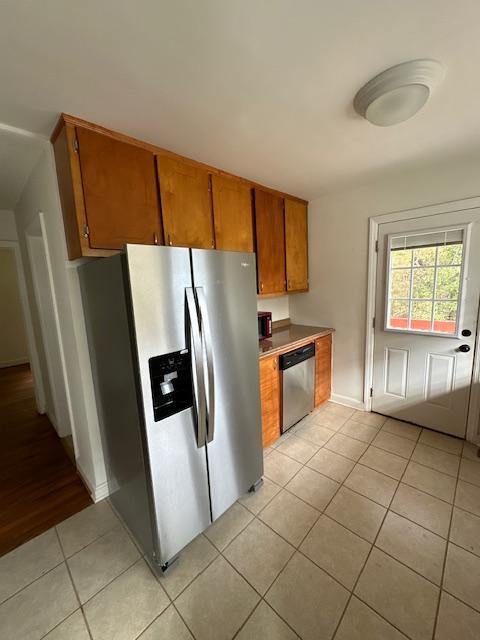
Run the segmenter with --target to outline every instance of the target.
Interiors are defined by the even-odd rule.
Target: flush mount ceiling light
[[[422,59],[411,61],[394,66],[377,75],[359,90],[354,99],[354,108],[358,113],[372,123],[379,126],[390,126],[406,120],[413,116],[424,106],[434,87],[443,76],[443,66],[436,60]]]

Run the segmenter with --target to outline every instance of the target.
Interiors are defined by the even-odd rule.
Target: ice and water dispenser
[[[190,351],[186,349],[150,358],[149,365],[154,413],[154,420],[158,421],[191,407],[193,403],[192,376]]]

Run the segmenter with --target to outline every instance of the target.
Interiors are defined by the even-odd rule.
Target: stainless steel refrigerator
[[[263,473],[259,388],[255,261],[255,254],[128,244],[121,254],[89,262],[79,268],[83,304],[112,503],[135,537],[153,566],[165,569],[183,547],[221,515],[243,494],[257,487]]]

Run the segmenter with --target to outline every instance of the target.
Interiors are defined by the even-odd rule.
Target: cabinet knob
[[[264,285],[262,281],[260,284],[260,290],[263,291],[264,287]]]
[[[169,233],[167,236],[167,242],[169,246],[172,246],[173,242],[172,241],[171,236]]]
[[[153,236],[153,240],[155,245],[157,245],[158,244],[158,240],[157,235],[154,231]]]

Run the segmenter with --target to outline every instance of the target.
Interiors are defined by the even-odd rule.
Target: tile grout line
[[[322,514],[327,515],[324,513],[330,502],[334,497],[339,489],[343,486],[346,479],[341,483],[340,482],[336,492],[335,493],[330,499],[322,511],[321,510],[318,518],[317,518],[315,522],[306,534],[298,546],[299,547],[296,547],[289,542],[289,541],[284,538],[274,530],[266,523],[261,520],[258,517],[260,514],[276,496],[279,492],[268,501],[256,515],[251,512],[253,516],[259,520],[263,524],[272,530],[276,535],[280,535],[281,538],[283,539],[299,553],[303,556],[306,557],[303,553],[299,548],[310,531],[316,523],[321,516]],[[225,557],[223,553],[233,542],[245,529],[246,527],[245,527],[233,538],[225,548],[224,550],[219,552],[229,565],[232,566],[233,570],[249,584],[259,596],[260,598],[259,602],[254,608],[243,624],[236,633],[236,637],[240,631],[246,623],[256,609],[259,605],[262,600],[267,604],[265,605],[270,606],[266,600],[265,601],[265,597],[260,594],[253,585],[251,585],[249,581],[229,562],[228,558]],[[401,483],[401,481],[406,470],[406,467],[401,477],[400,480],[397,480],[397,487],[390,501],[390,503],[389,507],[385,507],[385,505],[379,505],[386,509],[385,515],[382,521],[382,526],[381,524],[374,543],[373,544],[369,541],[368,541],[371,545],[371,549],[375,546],[376,539],[378,536],[380,531],[383,524],[383,522],[390,509],[390,506],[396,494]],[[268,592],[273,584],[277,581],[279,577],[283,572],[293,556],[295,552],[294,552],[283,568],[279,573],[273,582],[270,586],[265,593],[266,596]],[[321,567],[318,568],[323,571],[328,575],[336,582],[340,585],[345,589],[345,586],[332,576],[326,571]],[[291,481],[300,471],[300,470],[306,466],[307,466],[307,463],[299,463],[302,465],[294,475],[287,483]],[[405,565],[400,561],[389,554],[385,554],[387,555],[400,564],[411,570],[413,570],[411,568],[406,565]],[[290,493],[292,493],[286,488],[286,484],[285,486],[277,485],[276,481],[271,480],[275,485],[279,486],[280,490],[284,489]],[[368,556],[367,559],[364,564],[356,582],[358,582],[358,578],[359,579],[367,560],[368,560]],[[376,612],[381,618],[385,619],[388,624],[392,624],[392,623]],[[312,562],[314,565],[318,567],[315,562],[314,562],[308,558],[308,560]],[[426,578],[420,574],[416,574],[419,575],[428,581],[431,582]],[[351,594],[351,595],[349,599],[350,601],[352,594],[353,596],[353,591],[352,589]],[[366,603],[364,604],[370,608],[372,607]],[[440,588],[434,583],[432,583],[435,587]],[[246,525],[247,526],[253,521],[253,519]],[[282,620],[284,619],[276,612]],[[332,479],[327,476],[323,476],[329,479]],[[369,499],[371,499],[366,496],[361,496]],[[305,503],[309,506],[313,506],[308,503]],[[291,628],[285,620],[284,622]],[[415,523],[413,523],[418,526],[422,526]],[[340,526],[344,526],[342,523]],[[348,529],[348,526],[344,528]],[[376,471],[380,474],[381,472]],[[371,550],[370,549],[370,551],[369,556],[371,552]],[[294,629],[292,630],[296,633]],[[383,474],[381,475],[385,475],[387,474]],[[348,603],[347,601],[347,605],[348,607]],[[297,497],[298,499],[298,496],[294,496]],[[306,501],[301,500],[304,502]],[[444,538],[441,539],[445,540]],[[384,553],[386,552],[381,551]],[[354,585],[353,590],[355,587]],[[341,620],[340,620],[339,625],[341,621]],[[413,455],[413,450],[412,453]],[[324,474],[319,474],[322,475]],[[389,477],[391,476],[386,476]],[[354,533],[356,532],[351,532]],[[431,532],[434,533],[436,532]],[[359,534],[354,534],[357,535]],[[434,534],[437,535],[439,534]],[[414,570],[413,571],[416,573]],[[195,577],[194,580],[196,579]],[[188,624],[187,627],[188,629]]]
[[[66,561],[72,558],[79,553],[87,548],[92,544],[109,533],[111,533],[114,529],[120,525],[123,526],[123,523],[119,519],[115,513],[116,520],[117,518],[117,523],[111,527],[104,531],[95,538],[77,550],[73,553],[67,556],[64,550],[62,544],[62,550],[64,554],[65,560]],[[57,534],[60,540],[58,532]],[[55,528],[58,526],[57,524]],[[82,512],[77,512],[80,513]]]
[[[305,555],[300,549],[300,547],[313,528],[318,522],[322,515],[326,515],[325,512],[332,500],[343,485],[342,481],[339,485],[335,492],[320,513],[316,520],[309,529],[299,544],[295,549],[295,551],[264,594],[263,598],[268,606],[270,606],[265,597],[273,586],[284,572],[286,568],[296,552],[300,554],[323,572],[325,573],[344,589],[348,591],[344,585],[336,578],[332,576],[324,569],[318,565]],[[297,637],[300,637],[296,631],[290,625],[280,614],[276,609],[274,609],[275,613],[291,628]],[[302,468],[306,466],[305,462]],[[348,599],[347,606],[350,599]],[[343,618],[343,611],[341,618]],[[277,535],[279,535],[276,531]]]
[[[468,603],[457,595],[448,590],[449,589],[442,588],[442,592],[444,592],[448,594],[448,595],[462,603],[463,605],[477,614],[480,614],[480,608],[473,607],[472,605]],[[453,546],[458,546],[453,543],[452,542]]]
[[[255,612],[258,608],[264,601],[263,597],[261,597],[258,603],[257,603],[252,611],[247,617],[240,627],[234,634],[232,637],[232,640],[235,640],[241,632],[248,622],[251,619]]]
[[[300,464],[304,467],[306,466],[310,469],[322,475],[322,476],[338,482],[339,481],[326,475],[317,469],[308,465],[308,464],[312,459],[321,449],[325,449],[330,452],[340,456],[345,459],[351,462],[355,465],[359,464],[367,468],[383,475],[400,483],[403,479],[404,473],[406,472],[402,472],[401,479],[392,476],[382,472],[367,464],[362,459],[364,454],[363,453],[357,461],[344,455],[336,451],[329,449],[323,445],[322,445],[315,454],[313,454],[304,464],[279,450],[279,454],[280,453]],[[411,456],[409,458],[405,458],[394,453],[380,448],[371,443],[364,452],[365,454],[371,445],[375,448],[402,459],[403,461],[407,460],[407,467],[410,462],[413,462],[418,465],[427,469],[435,472],[440,473],[448,478],[454,479],[456,477],[449,474],[444,473],[438,470],[423,464],[412,459]],[[408,484],[407,482],[403,481],[403,485],[404,484],[441,501],[447,504],[453,504],[442,498],[438,496],[428,492],[413,485]],[[287,486],[295,476],[299,473],[301,469],[298,469],[292,477],[287,482],[285,486],[279,485],[285,490]],[[473,486],[479,486],[472,483],[462,480],[464,482]],[[266,476],[270,481],[274,482],[268,475]],[[413,455],[415,450],[414,448],[411,455]],[[449,455],[455,455],[454,453]],[[358,495],[363,495],[362,493]],[[381,504],[380,502],[376,504]],[[468,513],[473,513],[472,511]],[[341,484],[343,484],[343,480]],[[355,491],[354,489],[351,490]],[[376,502],[375,500],[372,501]],[[466,509],[463,510],[467,511]]]
[[[81,603],[78,591],[72,576],[70,568],[68,564],[67,559],[65,552],[57,527],[55,527],[55,532],[64,558],[64,562],[74,591],[78,602],[82,617],[88,633],[91,639],[93,640],[93,635]]]
[[[68,571],[69,569],[68,560],[69,560],[82,551],[112,531],[118,524],[122,525],[120,521],[119,523],[107,531],[101,534],[93,540],[70,556],[66,556],[60,537],[57,530],[57,524],[50,528],[54,529],[58,540],[63,559],[57,564],[38,576],[30,582],[22,587],[14,593],[7,597],[4,601],[0,602],[0,607],[2,605],[45,576],[58,567],[64,562],[67,566]],[[21,548],[21,545],[15,549]],[[39,536],[44,534],[39,534]]]
[[[456,480],[455,488],[453,498],[452,508],[450,516],[449,525],[447,535],[447,542],[445,546],[445,550],[442,568],[442,572],[440,582],[440,588],[433,628],[432,635],[432,639],[435,637],[440,609],[440,605],[442,596],[446,567],[447,560],[450,542],[450,537],[452,524],[459,479],[460,470],[460,466],[459,464]]]
[[[356,462],[355,466],[359,464],[388,478],[397,482],[397,486],[395,490],[392,498],[391,498],[388,506],[378,502],[370,497],[365,495],[350,487],[344,484],[345,482],[353,471],[354,469],[350,472],[346,478],[342,482],[338,482],[338,480],[335,480],[329,476],[325,475],[313,468],[308,466],[308,460],[292,477],[285,486],[278,485],[282,491],[282,489],[286,491],[300,500],[306,504],[306,505],[316,509],[323,514],[331,501],[339,491],[341,487],[345,486],[345,488],[360,496],[369,500],[380,506],[385,509],[390,510],[397,515],[420,527],[444,540],[447,540],[443,536],[425,526],[418,523],[403,514],[396,512],[391,506],[395,496],[401,484],[412,488],[428,496],[439,500],[443,503],[448,505],[453,509],[453,503],[448,502],[437,496],[428,493],[417,487],[415,487],[404,482],[402,483],[403,476],[407,470],[408,464],[405,468],[404,472],[403,472],[400,480],[387,475],[360,462],[360,461]],[[303,467],[306,467],[311,470],[317,473],[323,477],[328,479],[339,484],[338,488],[336,490],[334,495],[330,499],[324,509],[320,510],[309,503],[299,496],[298,496],[289,489],[288,490],[288,485],[295,476],[300,472]],[[367,542],[371,544],[371,542],[362,536],[352,530],[344,524],[337,521],[331,516],[327,516],[342,526],[346,529],[358,536]],[[270,499],[269,503],[258,512],[258,514],[253,515],[259,516],[266,507],[280,492],[279,492]],[[278,535],[287,542],[291,543],[282,536],[279,533],[272,529]],[[391,557],[402,564],[405,564],[400,561],[392,556]],[[422,574],[417,574],[427,579]],[[468,513],[472,513],[467,511],[464,509],[462,509]],[[351,462],[355,462],[353,460],[349,459]],[[260,519],[263,523],[269,525]],[[272,483],[274,481],[269,478]],[[408,565],[403,565],[409,568]],[[388,552],[387,555],[391,555]],[[419,466],[424,466],[423,464]],[[412,570],[417,572],[414,569]],[[452,477],[453,476],[447,476]],[[421,463],[416,463],[419,464]],[[447,474],[442,474],[445,475]],[[476,514],[471,514],[474,515]],[[456,545],[459,546],[461,545]],[[434,584],[436,583],[431,583]]]
[[[63,559],[55,565],[47,570],[43,573],[32,580],[7,597],[0,603],[0,607],[1,607],[10,600],[35,583],[52,572],[55,569],[66,561]],[[21,544],[17,549],[21,547]]]
[[[249,525],[256,518],[275,533],[277,535],[286,541],[295,550],[287,561],[284,567],[272,583],[273,585],[286,567],[295,553],[297,552],[306,558],[328,575],[345,589],[351,593],[336,630],[335,633],[337,632],[349,603],[354,594],[353,592],[364,570],[372,549],[376,544],[377,539],[382,528],[386,517],[389,511],[395,512],[391,509],[391,505],[398,491],[399,487],[403,484],[407,486],[412,486],[402,482],[404,476],[406,472],[409,462],[413,461],[422,466],[433,470],[446,476],[453,477],[449,474],[445,474],[444,472],[419,462],[413,460],[413,456],[416,449],[419,444],[443,453],[446,455],[451,455],[457,457],[457,454],[452,454],[448,451],[419,442],[417,437],[415,445],[409,458],[405,458],[408,460],[407,466],[402,474],[400,480],[392,478],[397,482],[397,486],[395,490],[388,506],[377,502],[371,498],[357,492],[356,490],[346,486],[345,483],[351,473],[351,471],[341,483],[323,474],[316,469],[307,466],[313,457],[323,448],[345,458],[354,463],[354,467],[359,464],[371,469],[377,473],[379,473],[386,477],[393,478],[369,466],[359,460],[361,459],[353,460],[336,451],[328,449],[325,445],[333,438],[335,434],[339,434],[367,445],[365,452],[371,446],[381,449],[382,448],[375,445],[373,440],[369,443],[359,440],[348,434],[344,434],[340,431],[343,427],[351,418],[347,418],[345,421],[343,426],[336,431],[322,425],[316,425],[332,431],[331,437],[320,446],[316,443],[312,443],[298,435],[296,437],[316,447],[317,449],[308,460],[302,462],[290,456],[282,451],[279,452],[300,464],[300,467],[288,481],[284,486],[278,484],[274,481],[270,481],[275,485],[279,487],[279,492],[270,498],[267,502],[257,514],[253,513],[249,508],[240,503],[253,517],[232,539],[225,548],[221,551],[216,548],[217,554],[203,570],[188,583],[180,593],[176,596],[175,600],[194,582],[199,575],[208,569],[220,554],[237,574],[253,588],[255,592],[259,594],[260,600],[249,615],[235,635],[236,636],[253,614],[263,600],[268,606],[270,606],[265,599],[250,583],[229,561],[224,555],[224,553],[237,537],[241,535]],[[327,571],[318,565],[301,551],[300,547],[307,537],[322,515],[324,515],[333,520],[335,519],[325,513],[326,509],[337,493],[337,492],[344,486],[351,491],[383,507],[386,511],[383,519],[374,541],[373,543],[367,541],[371,546],[370,551],[355,583],[354,587],[350,590],[334,577],[330,575]],[[283,489],[307,505],[319,512],[318,516],[298,545],[296,546],[287,540],[258,517],[263,510],[270,504],[281,491]],[[287,488],[288,484],[300,473],[303,468],[307,468],[332,481],[338,483],[338,487],[325,506],[320,510],[298,496]],[[416,490],[426,494],[451,506],[450,520],[446,542],[446,547],[443,565],[442,576],[442,581],[440,585],[440,589],[435,620],[434,633],[437,624],[440,601],[442,591],[444,590],[442,585],[445,571],[448,546],[451,544],[460,548],[463,548],[450,541],[450,537],[453,518],[453,509],[457,508],[465,512],[478,517],[478,515],[460,507],[456,507],[455,503],[460,477],[460,468],[461,462],[465,459],[462,454],[459,454],[460,459],[456,477],[455,488],[453,500],[453,503],[449,503],[441,498],[428,493],[417,487],[413,487]],[[60,566],[60,564],[65,563],[70,579],[78,601],[80,602],[79,596],[69,568],[68,561],[56,527],[55,525],[55,533],[57,537],[64,560],[34,580],[24,587],[7,598],[4,602],[8,601],[12,597],[13,597],[32,584]],[[148,566],[150,571],[153,573],[152,569],[149,564],[141,554],[140,557],[131,565],[114,578],[84,603],[86,604],[119,577],[131,568],[141,560]],[[148,625],[140,633],[140,635],[144,633],[146,629],[166,611],[171,603],[183,621],[183,619],[175,604],[174,600],[172,600],[167,592],[166,594],[170,602],[160,614]],[[118,525],[118,522],[115,526],[110,528],[106,531],[70,556],[70,559],[101,538],[106,535]],[[418,573],[416,571],[393,556],[381,549],[382,552],[415,573]],[[83,608],[85,606],[80,603],[79,608],[82,612],[88,631],[91,637],[91,632],[88,625]],[[55,629],[78,610],[77,608],[52,629]],[[395,453],[385,449],[384,451],[402,458],[404,457]],[[464,480],[461,481],[478,488],[478,485]],[[470,610],[477,611],[471,605],[464,603]],[[351,530],[342,523],[339,523],[339,525],[350,531]],[[392,623],[376,612],[380,617],[386,620],[390,625]],[[371,427],[371,426],[358,421],[358,424]],[[124,527],[128,536],[131,538],[130,532]],[[430,580],[421,574],[418,574],[426,580],[430,582]],[[422,526],[412,520],[411,522],[422,528]],[[382,431],[383,427],[380,427],[377,431],[378,434]],[[402,438],[407,441],[413,442],[413,440],[408,438]],[[451,596],[453,597],[463,603],[461,599],[456,596]],[[410,519],[400,514],[399,515],[407,520]],[[272,585],[270,586],[265,593],[265,596],[267,594]],[[353,531],[351,532],[361,538],[363,538]],[[160,582],[160,586],[164,592],[165,590]],[[370,609],[374,610],[371,606],[365,603]],[[402,437],[395,434],[390,434],[400,438]],[[433,534],[438,536],[437,532],[432,532]],[[356,597],[363,601],[357,594]],[[471,553],[468,549],[464,549],[469,553]],[[185,622],[187,629],[189,629],[188,625]],[[432,582],[437,588],[439,586]],[[122,526],[123,522],[119,521],[119,522]],[[290,629],[290,624],[286,623]],[[46,633],[50,633],[51,629]],[[440,537],[445,540],[441,535]],[[425,526],[424,528],[428,530]]]
[[[337,634],[342,622],[349,605],[353,596],[358,597],[354,592],[363,573],[370,557],[373,549],[376,548],[376,543],[379,536],[388,513],[390,509],[387,508],[381,522],[374,540],[371,544],[370,550],[350,592],[350,595],[345,606],[345,607],[332,636],[332,640],[334,640]],[[393,502],[404,475],[406,472],[408,465],[407,463],[392,497],[391,503]],[[372,607],[369,607],[378,615],[392,626],[402,633],[404,633]]]

